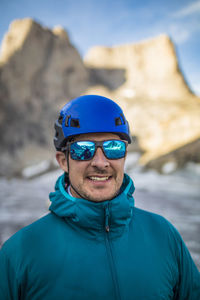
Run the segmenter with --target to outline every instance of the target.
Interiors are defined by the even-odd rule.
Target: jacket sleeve
[[[19,288],[18,282],[15,271],[11,265],[10,261],[3,249],[1,249],[0,254],[0,299],[7,300],[16,300],[20,299]]]
[[[176,288],[176,300],[200,300],[200,274],[186,246],[179,233],[175,230],[176,232],[177,240],[178,244],[176,249],[177,249],[178,260],[179,272],[179,281]]]

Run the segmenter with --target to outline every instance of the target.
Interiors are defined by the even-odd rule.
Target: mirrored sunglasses
[[[102,150],[104,154],[107,159],[119,159],[125,157],[126,153],[126,150],[128,143],[127,141],[119,140],[94,141],[93,141],[86,140],[84,141],[79,141],[68,143],[68,149],[70,153],[70,155],[73,160],[77,160],[82,161],[91,160],[94,156],[98,147],[100,147]]]

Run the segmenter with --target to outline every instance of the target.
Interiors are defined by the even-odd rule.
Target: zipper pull
[[[105,228],[106,232],[109,232],[110,230],[110,229],[109,225],[106,225]]]
[[[109,222],[109,203],[105,208],[105,228],[106,232],[109,232],[110,231]]]

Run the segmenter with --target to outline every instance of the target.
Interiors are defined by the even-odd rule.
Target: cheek
[[[116,161],[117,164],[116,167],[119,172],[122,173],[124,172],[125,159],[123,158],[121,159]]]
[[[85,173],[88,163],[86,162],[75,161],[71,159],[69,161],[69,166],[70,176],[78,180],[79,179],[83,177]]]
[[[120,159],[118,162],[117,160],[113,166],[114,170],[115,169],[117,176],[119,180],[123,180],[124,172],[124,165],[125,161],[123,160],[121,161]]]

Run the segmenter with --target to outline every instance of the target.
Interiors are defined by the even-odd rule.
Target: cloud
[[[181,44],[182,44],[192,38],[197,34],[199,34],[200,28],[200,0],[193,2],[188,5],[184,6],[170,15],[169,22],[169,31],[176,43]]]
[[[177,44],[181,44],[187,41],[190,37],[191,33],[188,29],[184,28],[181,26],[177,24],[172,24],[169,26],[169,30],[170,34],[173,38],[173,39]]]
[[[199,14],[200,12],[200,0],[196,1],[186,6],[172,14],[173,17],[177,18],[181,18],[189,16],[196,14]]]

